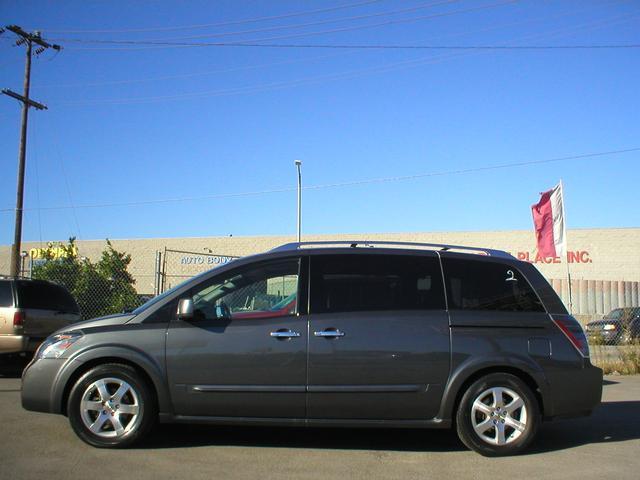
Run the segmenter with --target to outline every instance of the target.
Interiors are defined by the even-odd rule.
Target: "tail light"
[[[571,343],[579,352],[583,357],[589,357],[589,349],[587,339],[581,326],[575,318],[571,316],[565,316],[561,317],[555,317],[553,320],[557,327],[561,330]]]
[[[22,327],[24,324],[25,317],[25,313],[21,311],[17,311],[14,313],[13,322],[13,326],[16,327]]]

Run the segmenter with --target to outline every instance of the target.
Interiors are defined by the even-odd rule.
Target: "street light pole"
[[[298,181],[297,186],[297,242],[300,243],[301,241],[301,168],[302,160],[295,160],[294,163],[297,168]]]

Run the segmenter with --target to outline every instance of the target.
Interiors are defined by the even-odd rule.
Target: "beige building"
[[[568,262],[572,283],[573,311],[578,314],[591,315],[601,314],[612,308],[640,304],[638,289],[640,281],[640,228],[605,228],[599,229],[576,229],[568,231]],[[295,240],[294,235],[284,236],[208,237],[182,238],[127,239],[111,240],[116,249],[131,254],[130,272],[135,276],[138,293],[151,294],[170,287],[183,279],[227,261],[233,256],[243,256],[264,251]],[[537,256],[533,230],[518,231],[386,233],[352,234],[303,235],[303,241],[352,240],[382,240],[435,243],[475,246],[505,250],[520,259],[533,262],[568,304],[567,264],[559,258],[543,259]],[[97,261],[106,244],[104,240],[78,240],[78,256]],[[48,245],[37,242],[26,242],[22,249],[30,254],[25,259],[25,271],[28,272],[31,260],[38,261],[39,249]],[[10,246],[0,246],[0,273],[8,273]],[[159,280],[158,272],[163,274]]]

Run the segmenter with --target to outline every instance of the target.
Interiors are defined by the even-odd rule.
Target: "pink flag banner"
[[[541,194],[540,201],[536,204],[532,205],[532,212],[538,251],[541,256],[546,257],[564,257],[566,254],[566,237],[562,182],[561,182],[552,189]]]

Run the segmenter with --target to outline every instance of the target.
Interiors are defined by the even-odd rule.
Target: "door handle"
[[[345,335],[346,334],[338,329],[325,329],[327,330],[320,331],[316,331],[314,332],[314,336],[318,337],[333,338],[340,337],[344,337]]]
[[[300,337],[300,333],[290,330],[277,330],[279,331],[270,332],[270,336],[274,338],[280,339],[284,339]]]

